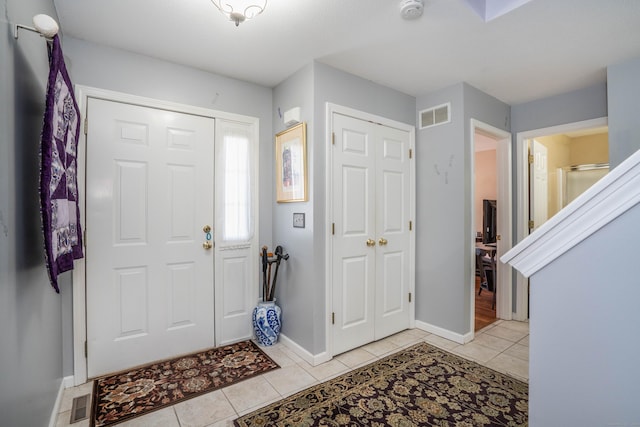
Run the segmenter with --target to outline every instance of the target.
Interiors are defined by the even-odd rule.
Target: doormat
[[[528,422],[528,384],[424,343],[420,343],[402,351],[318,385],[312,387],[234,420],[235,426],[453,426],[526,426]]]
[[[139,367],[128,371],[96,379],[94,383],[91,425],[97,427],[108,426],[122,422],[232,384],[280,367],[250,340],[241,342]]]

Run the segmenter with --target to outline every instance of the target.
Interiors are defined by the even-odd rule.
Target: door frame
[[[333,356],[332,312],[333,286],[331,279],[333,275],[333,257],[331,223],[333,216],[333,186],[331,169],[333,165],[332,137],[333,131],[333,114],[336,113],[398,129],[409,132],[409,147],[414,154],[413,160],[410,164],[410,204],[409,213],[410,219],[413,223],[413,228],[410,234],[409,281],[409,291],[414,297],[409,307],[409,328],[415,327],[415,243],[416,211],[415,140],[415,127],[404,123],[333,103],[326,102],[325,165],[325,218],[327,218],[327,225],[325,235],[325,286],[325,344],[326,352],[321,361],[330,360]]]
[[[487,134],[496,139],[496,172],[499,167],[501,170],[497,177],[503,177],[502,181],[497,178],[497,198],[500,202],[498,209],[498,216],[505,218],[501,228],[501,245],[502,253],[506,253],[511,247],[512,221],[511,149],[512,134],[508,132],[475,119],[471,119],[470,124],[471,156],[471,194],[470,213],[471,217],[470,228],[470,234],[474,240],[470,243],[472,252],[470,268],[473,273],[475,269],[475,207],[474,203],[475,197],[475,135],[477,131]],[[512,320],[512,269],[510,265],[501,263],[498,258],[497,263],[501,271],[498,277],[496,302],[496,319]],[[475,274],[471,274],[470,323],[470,330],[475,336]]]
[[[601,117],[593,119],[519,132],[516,135],[516,191],[517,197],[516,214],[516,244],[529,235],[528,223],[529,217],[529,173],[528,152],[526,141],[534,138],[604,126],[608,126],[608,117]],[[516,304],[513,316],[514,320],[525,321],[528,317],[528,307],[529,303],[528,288],[529,280],[516,270]]]
[[[257,118],[167,101],[160,100],[119,92],[80,85],[75,85],[75,94],[79,109],[82,123],[86,123],[88,99],[93,98],[126,104],[130,104],[162,110],[166,110],[216,119],[224,119],[257,124],[259,120]],[[79,385],[87,382],[86,333],[86,266],[85,257],[75,261],[72,273],[72,295],[73,309],[72,313],[73,331],[73,385]],[[86,224],[86,141],[87,134],[81,130],[78,142],[77,170],[78,192],[81,203],[80,216],[80,224]],[[254,236],[259,236],[259,211],[256,207],[255,212]],[[258,276],[258,264],[254,261],[256,281]],[[219,322],[219,313],[214,313],[216,326]],[[216,283],[214,277],[214,293],[220,284]],[[82,241],[86,241],[86,229],[84,229],[85,237]],[[259,194],[259,189],[255,188],[256,194]],[[213,338],[217,340],[217,336]]]

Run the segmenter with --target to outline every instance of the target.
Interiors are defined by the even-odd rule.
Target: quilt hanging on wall
[[[75,259],[83,258],[77,182],[77,146],[80,129],[80,114],[73,92],[72,85],[66,69],[58,35],[48,46],[50,70],[48,80],[43,128],[41,141],[40,198],[44,240],[46,265],[53,288],[59,293],[58,274],[73,269]]]

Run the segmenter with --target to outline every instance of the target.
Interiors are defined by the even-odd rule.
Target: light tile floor
[[[391,354],[419,342],[423,341],[524,381],[528,381],[529,337],[529,323],[498,320],[475,334],[475,341],[462,345],[418,329],[408,330],[337,356],[330,361],[314,367],[306,362],[282,343],[263,350],[282,368],[177,404],[121,424],[127,427],[151,426],[156,427],[207,427],[230,426],[235,418],[309,387]],[[92,392],[92,383],[65,390],[56,427],[69,426],[72,398]],[[89,427],[89,420],[84,420],[71,425],[79,427]]]

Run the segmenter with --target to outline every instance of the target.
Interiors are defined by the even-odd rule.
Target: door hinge
[[[88,358],[88,343],[86,340],[84,343],[84,357],[87,358]]]
[[[332,235],[335,235],[335,223],[332,223]]]
[[[412,293],[409,293],[409,303],[413,302],[412,301]]]
[[[534,228],[534,222],[535,221],[531,220],[528,222],[528,226],[530,230]]]
[[[88,133],[88,118],[85,117],[84,124],[84,134],[87,135]]]
[[[335,312],[332,312],[332,324],[335,324]]]
[[[332,145],[335,145],[335,132],[332,132]]]
[[[533,154],[529,154],[528,159],[529,164],[533,164],[534,162],[534,158]]]
[[[412,149],[409,149],[409,159],[412,159]]]
[[[412,231],[412,221],[409,221],[409,231]]]

